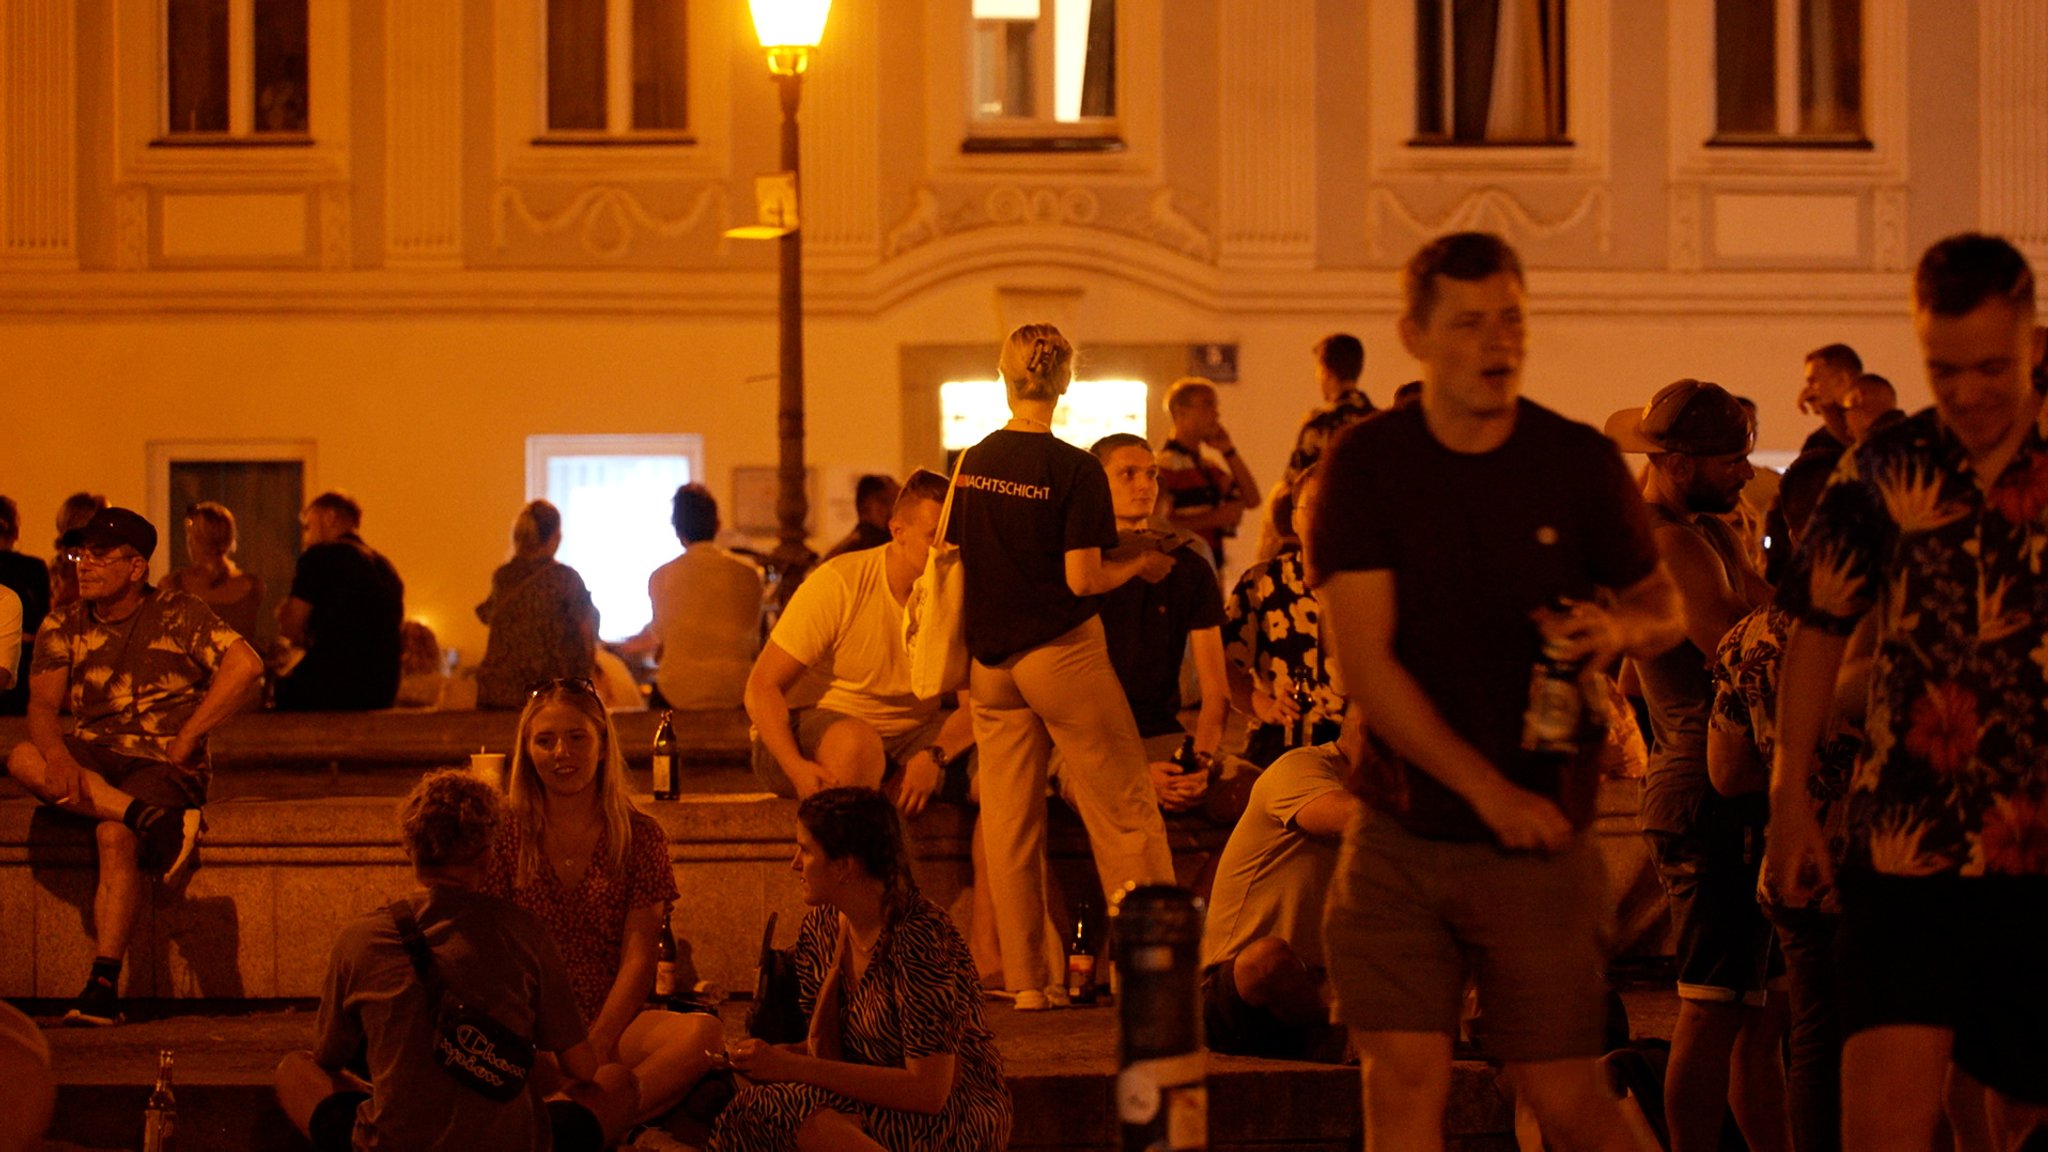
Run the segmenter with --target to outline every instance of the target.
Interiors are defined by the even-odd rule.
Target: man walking
[[[1950,1063],[1990,1089],[1993,1128],[2015,1149],[2048,1108],[2048,984],[2048,742],[2048,569],[2048,431],[2031,375],[2043,356],[2032,273],[2025,257],[2002,238],[1965,233],[1938,242],[1923,255],[1913,282],[1914,323],[1936,404],[1859,443],[1825,489],[1777,602],[1797,619],[1783,658],[1764,893],[1794,904],[1834,878],[1842,907],[1839,947],[1845,1041],[1841,1076],[1844,1147],[1856,1150],[1926,1148],[1939,1120]],[[1882,602],[1863,745],[1849,786],[1847,844],[1838,878],[1833,871],[1807,786],[1848,638],[1859,620]]]
[[[173,882],[194,864],[210,771],[204,745],[209,732],[243,706],[259,687],[263,661],[250,646],[194,596],[147,584],[148,563],[158,540],[154,526],[133,511],[118,507],[99,510],[81,531],[82,542],[74,554],[81,598],[54,611],[36,638],[28,716],[29,740],[12,748],[7,773],[43,802],[94,822],[100,868],[93,912],[96,951],[89,980],[64,1020],[72,1024],[108,1025],[120,1022],[119,974],[141,901],[145,873]],[[58,710],[67,705],[76,722],[74,734],[63,734]]]
[[[1422,364],[1422,402],[1352,427],[1324,458],[1325,492],[1309,534],[1309,553],[1342,674],[1381,754],[1368,786],[1374,818],[1352,823],[1326,919],[1325,942],[1339,1019],[1350,1027],[1361,1056],[1367,1152],[1440,1150],[1453,1044],[1468,976],[1477,979],[1482,1044],[1557,1145],[1575,1149],[1631,1149],[1634,1141],[1596,1065],[1603,1046],[1605,875],[1589,834],[1598,771],[1576,692],[1562,709],[1549,689],[1531,710],[1532,668],[1602,666],[1618,653],[1651,657],[1680,640],[1684,620],[1619,452],[1597,432],[1518,397],[1524,349],[1524,283],[1519,258],[1499,236],[1459,232],[1426,244],[1405,268],[1401,342]]]

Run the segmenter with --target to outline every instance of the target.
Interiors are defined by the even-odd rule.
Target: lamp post
[[[777,517],[779,542],[772,556],[780,579],[779,598],[785,601],[812,555],[804,540],[808,507],[805,489],[801,250],[801,199],[796,220],[779,236],[779,437]],[[803,76],[823,31],[832,0],[751,0],[752,17],[773,79],[779,89],[782,114],[781,163],[795,197],[800,163],[797,117]]]

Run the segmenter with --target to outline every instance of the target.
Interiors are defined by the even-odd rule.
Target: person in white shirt
[[[753,763],[757,777],[777,794],[802,798],[829,786],[861,786],[892,791],[905,816],[917,816],[934,795],[964,801],[972,763],[971,715],[966,708],[945,709],[940,698],[920,699],[911,691],[908,656],[903,641],[903,606],[926,561],[949,484],[945,476],[920,469],[902,486],[889,521],[890,544],[830,558],[808,576],[787,605],[747,679],[744,704],[754,726]]]
[[[656,685],[669,707],[677,709],[710,709],[739,707],[747,677],[759,645],[763,591],[763,577],[759,567],[713,543],[720,527],[717,502],[705,485],[694,483],[678,488],[673,501],[672,523],[685,552],[654,571],[647,582],[653,615],[647,632],[659,645]]]

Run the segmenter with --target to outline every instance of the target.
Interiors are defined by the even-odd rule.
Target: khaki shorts
[[[1358,1030],[1457,1034],[1467,979],[1476,982],[1479,1013],[1473,1035],[1488,1058],[1504,1063],[1597,1057],[1603,1053],[1609,913],[1606,876],[1590,835],[1582,832],[1571,848],[1556,855],[1508,852],[1491,844],[1436,841],[1413,836],[1386,817],[1366,813],[1349,828],[1326,912],[1325,947],[1338,1020]]]
[[[886,757],[885,780],[901,773],[903,762],[935,743],[949,713],[943,710],[924,723],[895,737],[882,738]],[[789,727],[803,757],[814,758],[826,730],[842,721],[858,721],[857,717],[822,708],[791,709]],[[975,749],[971,746],[946,763],[936,798],[963,805],[968,804],[969,788],[976,769]],[[780,764],[755,735],[751,741],[751,765],[758,782],[781,797],[795,798],[795,786]]]

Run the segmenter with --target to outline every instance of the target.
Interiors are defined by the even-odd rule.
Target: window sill
[[[961,143],[961,153],[968,155],[1013,155],[1046,154],[1056,155],[1120,153],[1126,150],[1125,141],[1118,135],[1092,135],[1076,136],[1060,135],[1026,136],[1020,135],[978,136],[970,135]]]
[[[1407,147],[1419,149],[1439,149],[1443,150],[1462,149],[1504,150],[1509,149],[1546,149],[1567,150],[1576,146],[1575,141],[1568,137],[1539,139],[1495,140],[1480,140],[1437,137],[1415,137],[1407,141]]]
[[[1866,152],[1873,151],[1875,146],[1869,139],[1861,136],[1789,136],[1769,134],[1720,133],[1705,141],[1705,147],[1712,149],[1762,149],[1799,151]]]
[[[625,134],[562,132],[554,132],[535,137],[529,143],[539,148],[648,148],[695,147],[698,142],[694,135],[686,132],[642,132]]]
[[[268,133],[237,136],[224,133],[185,133],[157,137],[149,142],[149,148],[180,149],[237,149],[310,148],[315,146],[315,141],[308,133]]]

